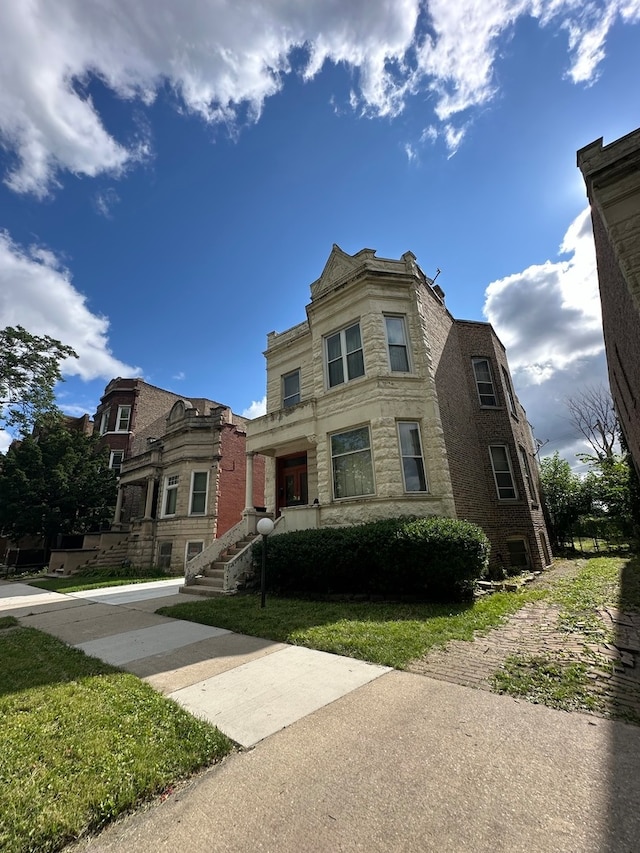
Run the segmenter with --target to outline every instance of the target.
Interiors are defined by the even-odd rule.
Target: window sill
[[[354,496],[336,497],[333,498],[332,503],[342,503],[350,501],[355,501],[377,497],[375,493],[368,493],[366,494],[358,495]]]

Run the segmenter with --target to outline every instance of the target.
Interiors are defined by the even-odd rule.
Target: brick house
[[[610,387],[619,421],[636,469],[640,474],[640,174],[640,128],[604,147],[602,137],[577,151],[577,161],[584,178],[590,203],[596,252],[604,336]]]
[[[110,454],[109,464],[119,475],[117,504],[111,529],[85,538],[83,548],[73,553],[59,550],[53,554],[49,569],[66,573],[86,564],[109,566],[127,560],[139,567],[158,566],[180,575],[188,561],[240,522],[246,501],[246,419],[236,415],[226,406],[205,398],[186,398],[136,379],[118,377],[107,384],[94,418],[94,430]],[[264,462],[259,458],[253,462],[254,505],[264,504]]]
[[[120,473],[119,495],[137,489],[141,498],[133,503],[141,507],[137,517],[130,517],[125,525],[120,519],[122,497],[118,501],[113,528],[126,527],[128,531],[128,558],[134,565],[159,567],[181,574],[187,562],[240,522],[245,504],[246,421],[227,408],[207,401],[178,399],[166,415],[164,427],[158,437],[147,436],[144,448],[123,461]],[[261,505],[264,500],[264,463],[258,458],[253,465],[253,505]]]
[[[148,439],[159,437],[164,431],[167,415],[172,406],[183,398],[175,393],[159,388],[136,378],[125,378],[117,377],[107,384],[94,417],[94,433],[100,437],[100,444],[109,450],[109,466],[119,474],[124,460],[145,450]],[[125,522],[140,515],[143,509],[140,489],[128,489],[122,493],[119,520]],[[208,401],[210,406],[219,406],[214,401]]]
[[[550,564],[550,549],[539,497],[534,441],[525,413],[514,392],[504,347],[488,323],[455,320],[445,306],[443,290],[423,274],[410,251],[397,260],[379,258],[368,248],[350,256],[334,245],[321,277],[311,285],[311,303],[306,306],[307,320],[281,333],[271,332],[267,339],[267,414],[247,423],[247,453],[264,455],[267,459],[265,494],[267,509],[278,518],[276,531],[343,525],[392,516],[435,514],[469,519],[482,527],[491,541],[493,565],[542,568]],[[252,492],[250,464],[247,491]],[[247,507],[249,530],[253,519]]]

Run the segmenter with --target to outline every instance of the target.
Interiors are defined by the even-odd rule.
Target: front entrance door
[[[305,453],[277,458],[277,515],[280,515],[282,507],[307,505],[308,501],[307,470],[307,457]]]

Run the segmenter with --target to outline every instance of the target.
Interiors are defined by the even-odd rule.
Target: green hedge
[[[467,521],[431,516],[424,518],[395,518],[342,528],[325,528],[293,532],[269,537],[267,549],[267,589],[278,594],[363,594],[389,597],[412,596],[428,600],[459,600],[471,597],[475,580],[486,574],[490,545],[482,529]],[[261,538],[254,546],[254,566],[259,573],[261,563],[262,543]]]

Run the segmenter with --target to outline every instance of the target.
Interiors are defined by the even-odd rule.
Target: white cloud
[[[581,387],[607,381],[595,255],[589,210],[585,209],[569,226],[560,247],[560,254],[570,257],[536,265],[492,283],[487,287],[484,313],[505,345],[517,392],[540,439],[551,441],[546,453],[558,449],[569,455],[583,449],[582,444],[569,422],[564,401]]]
[[[180,381],[184,380],[186,375],[184,371],[180,371],[172,377],[175,380]]]
[[[0,454],[5,454],[9,447],[13,439],[13,437],[6,430],[0,429]]]
[[[150,155],[146,129],[129,139],[114,139],[86,90],[92,74],[121,99],[151,104],[159,90],[167,85],[175,92],[181,108],[209,122],[235,123],[240,107],[249,120],[258,120],[265,100],[279,91],[291,70],[291,51],[302,48],[307,56],[300,73],[309,80],[328,62],[345,64],[354,71],[348,107],[366,115],[397,116],[409,94],[429,90],[435,95],[434,108],[449,148],[463,132],[450,124],[453,116],[491,100],[498,87],[493,71],[505,39],[513,36],[515,22],[526,15],[566,31],[569,57],[567,73],[574,82],[592,82],[605,52],[607,34],[616,22],[634,23],[640,20],[640,0],[604,0],[600,4],[561,0],[429,0],[428,6],[417,0],[304,0],[257,0],[251,4],[212,0],[85,0],[29,0],[3,0],[0,13],[0,138],[15,157],[5,180],[14,190],[43,196],[55,186],[62,171],[91,176],[106,172],[118,175],[133,162]]]
[[[412,162],[416,160],[418,155],[414,147],[410,143],[404,144],[404,150],[406,155],[409,162]]]
[[[266,413],[266,396],[258,401],[253,401],[247,408],[242,411],[242,417],[254,419],[261,416]]]
[[[99,378],[110,379],[116,376],[140,376],[140,369],[126,364],[112,354],[108,345],[109,320],[92,313],[86,303],[86,298],[72,284],[70,274],[50,251],[39,247],[24,248],[13,243],[6,232],[0,232],[0,322],[3,327],[21,325],[34,335],[47,334],[74,348],[79,359],[66,359],[61,365],[64,375],[78,375],[85,380]]]
[[[114,188],[111,187],[101,192],[96,193],[94,200],[94,205],[98,213],[108,219],[112,219],[112,210],[120,200],[120,198]]]

